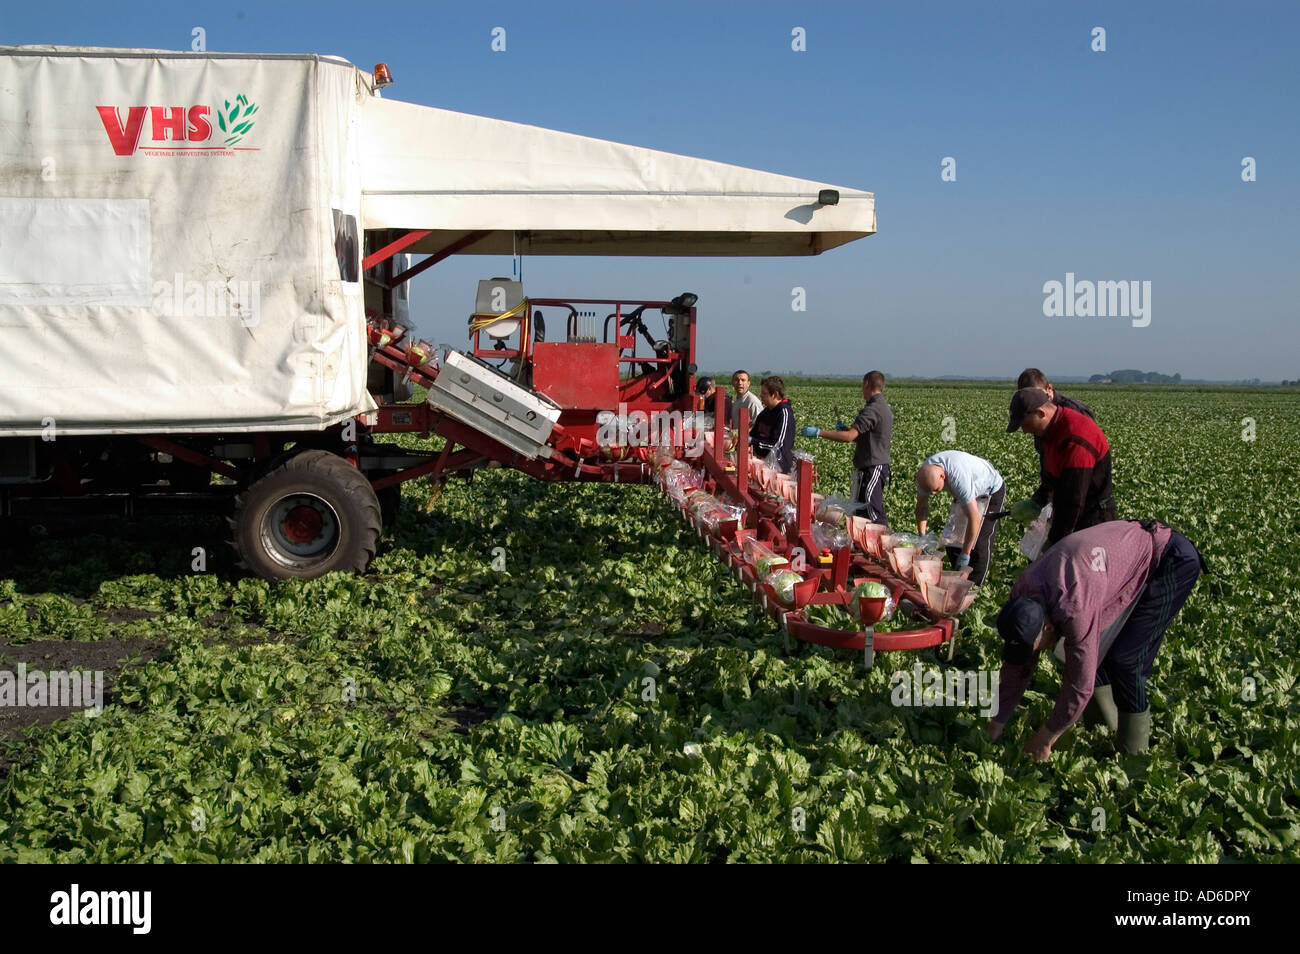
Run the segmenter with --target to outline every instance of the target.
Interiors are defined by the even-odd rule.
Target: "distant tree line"
[[[1182,383],[1181,374],[1177,373],[1171,376],[1152,371],[1143,371],[1131,369],[1113,371],[1108,374],[1094,374],[1089,379],[1089,383],[1108,383],[1127,384],[1140,383],[1173,384]]]

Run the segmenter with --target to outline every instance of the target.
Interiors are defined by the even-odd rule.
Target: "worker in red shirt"
[[[1039,485],[1031,497],[1014,503],[1010,508],[1012,518],[1027,524],[1036,519],[1051,497],[1051,481],[1046,471],[1044,447],[1041,437],[1035,437],[1034,444],[1039,460],[1040,478]],[[1017,379],[1016,388],[1039,388],[1047,392],[1055,406],[1067,408],[1095,420],[1095,415],[1087,405],[1056,390],[1044,373],[1038,368],[1026,368]]]
[[[1012,398],[1008,433],[1020,430],[1042,440],[1044,470],[1048,479],[1053,510],[1047,541],[1048,547],[1072,533],[1116,518],[1112,484],[1110,447],[1107,438],[1095,421],[1079,413],[1057,405],[1046,391],[1038,388],[1021,388]]]

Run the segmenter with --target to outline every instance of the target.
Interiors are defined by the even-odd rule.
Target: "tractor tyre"
[[[344,458],[322,450],[307,450],[293,456],[253,483],[236,500],[233,522],[234,544],[242,566],[267,579],[314,578],[336,570],[363,572],[375,554],[382,524],[380,504],[368,479]]]

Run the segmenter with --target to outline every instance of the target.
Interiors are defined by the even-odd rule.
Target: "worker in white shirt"
[[[731,403],[729,426],[734,430],[739,429],[739,415],[741,407],[747,407],[749,411],[749,420],[751,427],[763,409],[762,402],[756,394],[750,390],[750,374],[744,370],[738,370],[732,376],[731,383],[736,396]]]
[[[997,521],[984,519],[986,513],[1001,511],[1005,495],[1005,481],[990,462],[967,453],[951,450],[934,454],[923,462],[916,474],[917,494],[916,516],[918,532],[925,534],[928,523],[929,497],[941,491],[946,491],[953,497],[954,509],[965,516],[965,533],[960,547],[948,546],[947,552],[954,570],[970,566],[969,580],[980,586],[987,577]]]

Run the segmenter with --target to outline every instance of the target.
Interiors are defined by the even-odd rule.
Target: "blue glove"
[[[812,426],[804,426],[801,430],[802,437],[815,438],[819,436],[820,430],[819,428]]]
[[[959,570],[970,565],[970,559],[969,555],[963,554],[959,554],[952,559],[953,569],[955,570]]]
[[[849,429],[848,425],[847,425],[841,420],[837,420],[836,425],[836,431],[845,431]]]

